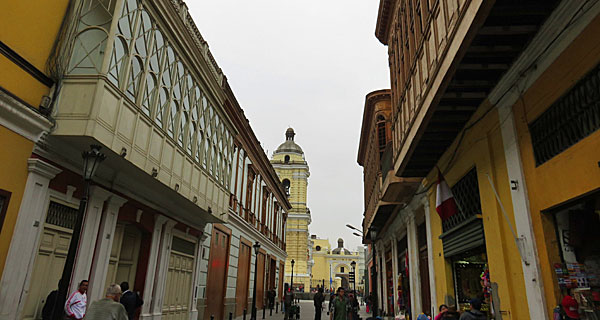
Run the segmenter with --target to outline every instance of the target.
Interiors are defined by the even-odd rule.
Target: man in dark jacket
[[[477,298],[475,298],[469,301],[471,309],[467,311],[460,316],[460,320],[486,320],[488,319],[486,314],[481,312],[481,308],[482,304],[481,300]]]
[[[120,286],[123,292],[123,293],[120,299],[120,303],[125,307],[129,320],[135,319],[134,318],[136,311],[139,307],[143,305],[143,301],[136,292],[129,291],[129,286],[128,282],[122,282]]]
[[[323,292],[323,288],[319,287],[317,292],[314,296],[315,316],[315,320],[321,320],[322,308],[322,304],[325,299]]]

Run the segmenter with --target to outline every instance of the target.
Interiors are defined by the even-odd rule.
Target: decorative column
[[[87,280],[90,275],[100,222],[102,215],[104,203],[112,194],[112,193],[98,186],[90,186],[89,198],[84,218],[80,238],[79,247],[77,250],[71,281],[69,287],[69,294],[77,290],[81,280]]]
[[[379,270],[377,274],[378,278],[378,284],[377,284],[379,292],[378,294],[379,298],[378,299],[379,309],[385,311],[385,306],[387,301],[387,297],[385,291],[385,282],[383,279],[385,275],[385,271],[384,262],[382,258],[383,257],[384,247],[381,241],[377,245],[377,266]]]
[[[425,196],[422,199],[423,210],[425,217],[427,239],[428,267],[431,301],[431,314],[436,314],[438,304],[437,301],[436,284],[435,277],[435,273],[433,261],[433,241],[431,227],[430,223],[431,221],[429,202],[429,197]]]
[[[199,238],[196,247],[196,254],[195,265],[194,278],[192,296],[190,310],[190,319],[198,319],[198,312],[197,303],[199,298],[198,293],[200,292],[201,274],[202,261],[203,243],[207,239],[207,235],[204,231],[206,224],[199,230],[203,230],[202,234]],[[204,276],[204,284],[206,279]]]
[[[398,310],[396,310],[398,303],[397,298],[398,300],[398,295],[397,293],[399,284],[398,281],[399,268],[398,263],[398,258],[397,245],[398,241],[395,235],[393,235],[391,241],[392,259],[392,263],[393,287],[394,300],[393,309],[393,315],[395,315]]]
[[[152,308],[154,298],[153,294],[155,285],[155,277],[157,269],[157,263],[162,236],[163,226],[169,219],[162,215],[158,214],[154,216],[154,226],[152,234],[151,246],[149,256],[144,289],[142,297],[144,301],[140,315],[140,319],[153,319]]]
[[[31,276],[47,211],[46,210],[49,201],[48,188],[49,182],[62,170],[40,159],[29,158],[28,163],[28,176],[9,249],[0,285],[0,319],[18,319],[26,300]]]
[[[410,285],[411,307],[411,313],[413,316],[418,314],[422,311],[421,290],[421,282],[419,268],[419,252],[417,236],[417,229],[413,210],[411,210],[408,215],[406,220],[408,253],[409,259],[409,277]]]
[[[151,310],[154,319],[160,319],[162,312],[162,305],[166,283],[168,268],[168,263],[170,255],[173,231],[173,228],[177,222],[168,218],[164,225],[161,237],[158,259],[154,281],[154,285],[155,287],[153,292]]]
[[[94,301],[104,298],[105,286],[110,256],[112,249],[119,210],[128,200],[113,194],[112,194],[106,204],[106,208],[102,214],[100,225],[99,237],[97,240],[92,266],[88,291],[88,301]]]

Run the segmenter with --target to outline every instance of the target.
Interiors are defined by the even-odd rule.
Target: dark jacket
[[[488,320],[487,315],[486,315],[480,311],[473,309],[475,310],[470,310],[465,312],[461,315],[460,320]]]
[[[320,308],[322,307],[322,304],[325,299],[325,298],[323,294],[324,293],[318,292],[314,295],[314,306]]]
[[[127,292],[123,294],[120,300],[120,303],[124,306],[130,320],[134,319],[135,313],[138,308],[143,305],[143,301],[136,292],[128,291]]]
[[[51,320],[52,316],[53,307],[56,302],[56,298],[58,293],[56,289],[50,292],[50,293],[47,297],[44,305],[42,311],[42,319],[45,320]]]

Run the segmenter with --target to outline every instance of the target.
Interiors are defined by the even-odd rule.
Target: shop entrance
[[[119,283],[126,281],[129,283],[130,288],[134,288],[135,284],[135,279],[142,237],[141,231],[136,227],[132,225],[118,223],[115,230],[114,239],[110,256],[106,280],[104,288],[106,288],[113,283]]]
[[[561,300],[569,293],[579,304],[581,319],[600,319],[600,191],[586,197],[553,212],[556,234],[558,238],[560,262],[554,264],[555,275],[561,291]]]
[[[483,302],[481,311],[486,312],[490,311],[491,295],[491,291],[489,275],[489,271],[487,263],[487,255],[484,246],[456,255],[451,258],[454,276],[455,296],[457,306],[462,310],[470,310],[469,300],[477,298]]]

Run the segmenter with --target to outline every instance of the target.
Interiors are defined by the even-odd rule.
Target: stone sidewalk
[[[315,312],[314,308],[313,301],[305,300],[301,300],[299,304],[300,304],[300,320],[313,320],[315,316]],[[257,310],[257,320],[284,320],[284,315],[279,307],[278,313],[276,313],[274,308],[272,312],[272,315],[270,315],[270,310],[265,310],[265,316],[263,319],[263,310]],[[329,315],[328,317],[327,312],[329,305],[327,301],[324,302],[323,310],[321,316],[321,320],[329,320]],[[366,314],[365,306],[360,306],[359,315],[362,319],[366,319],[371,316]],[[248,313],[245,320],[250,320],[250,313]],[[243,320],[243,316],[235,318],[235,320]]]

